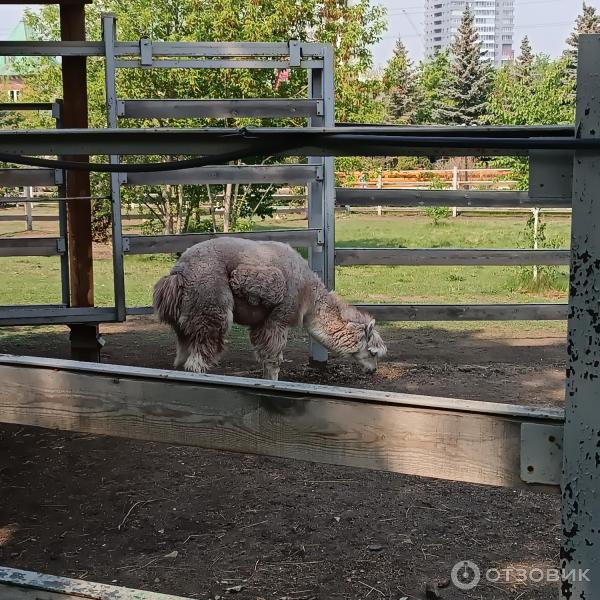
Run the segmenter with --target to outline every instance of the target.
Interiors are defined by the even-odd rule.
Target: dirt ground
[[[560,531],[558,496],[491,488],[330,466],[8,426],[0,428],[0,564],[191,597],[279,600],[337,599],[466,598],[538,600],[556,597],[556,583],[524,584],[513,578],[484,582],[468,593],[448,584],[452,566],[460,560],[474,560],[482,569],[557,568]],[[360,375],[354,366],[334,359],[324,371],[307,366],[306,340],[300,335],[291,339],[281,379],[491,401],[552,406],[563,404],[565,337],[556,329],[479,326],[462,329],[440,327],[383,328],[391,356],[374,377]],[[102,327],[107,342],[103,354],[104,362],[170,368],[173,356],[172,334],[149,318],[136,318],[123,325]],[[63,329],[32,330],[28,332],[5,330],[0,335],[0,352],[68,357],[68,337]],[[236,331],[219,371],[231,375],[258,375],[244,336]]]

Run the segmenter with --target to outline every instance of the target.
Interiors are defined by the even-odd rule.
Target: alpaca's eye
[[[369,350],[370,355],[374,357],[377,356],[378,352],[376,350],[370,349]]]

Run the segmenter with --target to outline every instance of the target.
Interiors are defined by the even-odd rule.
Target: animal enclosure
[[[109,128],[105,130],[64,130],[0,133],[0,149],[13,163],[29,165],[34,155],[109,155],[112,186],[115,306],[105,309],[90,307],[6,307],[2,324],[116,322],[149,309],[125,306],[123,260],[126,253],[179,252],[206,236],[122,236],[119,187],[128,184],[217,181],[310,182],[309,229],[244,235],[264,239],[284,239],[294,245],[309,248],[312,268],[331,289],[336,258],[341,264],[462,264],[540,262],[538,251],[479,251],[388,249],[334,249],[333,214],[337,204],[573,207],[573,250],[543,255],[548,264],[571,262],[571,302],[567,305],[496,305],[476,306],[378,305],[365,307],[381,319],[561,319],[570,316],[570,361],[566,413],[440,398],[192,375],[146,369],[7,356],[0,358],[2,421],[10,423],[275,456],[515,488],[556,489],[562,480],[564,542],[561,555],[564,568],[589,568],[592,581],[567,582],[562,589],[563,598],[594,596],[600,581],[599,530],[597,526],[597,441],[600,430],[600,413],[596,402],[600,360],[596,279],[600,261],[600,208],[594,200],[600,177],[600,107],[598,99],[600,36],[583,36],[580,54],[577,128],[451,129],[333,128],[333,79],[327,79],[332,58],[330,48],[308,44],[179,44],[115,41],[113,17],[105,16],[103,43],[1,43],[0,52],[15,55],[104,56],[109,76],[118,68],[168,68],[183,56],[189,68],[272,68],[303,67],[311,71],[310,103],[285,107],[311,111],[309,127],[293,129],[207,130],[121,130],[116,127],[120,110],[131,116],[167,111],[233,110],[229,101],[217,100],[201,105],[119,101],[112,77],[107,77]],[[532,184],[529,192],[458,192],[338,189],[334,200],[333,156],[348,154],[383,155],[398,154],[463,155],[480,153],[530,155]],[[146,165],[137,171],[119,162],[119,155],[147,153],[150,147],[154,153],[202,155],[219,163],[265,151],[315,157],[304,163],[267,168],[196,165],[193,169],[165,171]],[[273,104],[240,101],[234,108],[254,114]],[[24,597],[34,596],[26,576]],[[60,162],[54,166],[72,170],[73,164]],[[5,253],[15,252],[10,242],[3,244]],[[6,178],[25,175],[11,169]]]

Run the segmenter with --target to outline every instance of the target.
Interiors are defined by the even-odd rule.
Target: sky
[[[554,57],[560,55],[582,5],[579,0],[515,0],[515,45],[517,50],[523,37],[528,34],[536,53],[542,52]],[[388,29],[383,35],[383,39],[373,48],[376,66],[383,66],[390,56],[397,38],[402,37],[414,61],[420,60],[423,56],[424,0],[374,0],[374,3],[382,4],[387,10]],[[20,18],[24,7],[4,5],[0,7],[0,39],[5,39]],[[600,0],[587,0],[587,3],[600,9]]]

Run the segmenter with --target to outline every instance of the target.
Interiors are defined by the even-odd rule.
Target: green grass
[[[520,290],[518,269],[510,267],[391,267],[357,266],[338,268],[336,273],[338,293],[353,301],[376,302],[465,303],[539,302],[565,301],[567,279],[566,268],[561,270],[561,289],[557,291],[530,293]],[[499,218],[485,217],[452,219],[436,227],[426,217],[352,215],[339,217],[336,226],[337,245],[347,247],[513,248],[519,247],[527,216]],[[0,258],[0,304],[42,303],[59,301],[59,264],[56,258],[32,257]],[[127,300],[129,306],[150,304],[152,286],[157,279],[168,271],[174,259],[166,255],[127,257],[125,261]],[[95,262],[95,279],[96,301],[99,306],[112,306],[112,263],[110,259],[102,259]],[[568,248],[570,222],[566,219],[547,220],[547,236],[560,238]],[[263,222],[260,228],[303,227],[307,224],[299,219]]]

